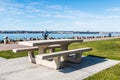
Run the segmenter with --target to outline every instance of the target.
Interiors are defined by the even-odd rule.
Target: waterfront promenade
[[[120,61],[116,60],[112,60],[108,59],[95,57],[89,56],[83,56],[80,64],[67,63],[63,69],[58,70],[54,70],[50,68],[49,68],[39,65],[34,64],[29,62],[27,57],[16,58],[12,59],[5,59],[0,57],[0,80],[82,80],[101,71],[113,66],[119,63],[120,63]],[[0,49],[3,50],[10,50],[15,48],[26,47],[28,46],[23,46],[16,44],[18,43],[13,43],[11,44],[0,44],[0,45],[4,47]],[[119,38],[117,37],[112,37],[110,38],[102,38],[90,39],[86,39],[82,40],[85,42],[90,41],[102,40],[109,39]]]

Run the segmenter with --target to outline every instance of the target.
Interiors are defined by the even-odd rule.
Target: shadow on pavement
[[[64,64],[63,62],[64,68],[63,68],[58,71],[65,73],[67,73],[72,72],[77,70],[86,68],[94,65],[97,64],[107,61],[107,60],[104,59],[106,58],[101,58],[97,57],[93,56],[95,57],[91,56],[84,56],[86,57],[82,57],[82,59],[80,63],[78,64],[68,62],[64,62]],[[68,68],[70,69],[67,69]]]

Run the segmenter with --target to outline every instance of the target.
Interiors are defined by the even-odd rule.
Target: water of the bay
[[[38,33],[40,34],[36,33],[38,34],[32,34],[34,33],[30,34],[0,34],[0,40],[3,40],[5,36],[8,36],[9,39],[21,39],[25,38],[28,39],[32,37],[33,38],[42,38],[42,34]],[[49,34],[49,37],[56,38],[70,38],[74,36],[85,37],[87,37],[96,36],[94,37],[99,36],[107,36],[110,34]],[[112,36],[120,36],[120,34],[112,34]]]

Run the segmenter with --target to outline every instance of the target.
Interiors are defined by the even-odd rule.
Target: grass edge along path
[[[88,77],[89,78],[83,79],[86,80],[120,80],[120,63],[114,66],[99,72],[98,73]]]

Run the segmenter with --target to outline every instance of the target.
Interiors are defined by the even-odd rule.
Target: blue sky
[[[61,31],[59,30],[70,31],[105,31],[120,32],[120,0],[0,0],[0,30],[31,30],[35,31],[44,30],[52,30],[52,31],[56,30]]]

